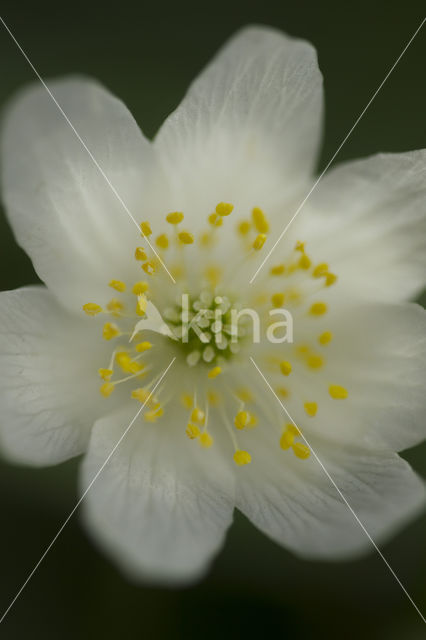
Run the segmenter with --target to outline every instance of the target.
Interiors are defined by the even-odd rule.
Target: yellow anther
[[[139,294],[138,297],[136,307],[136,314],[140,316],[146,315],[145,314],[147,303],[147,299],[144,294]]]
[[[152,348],[152,344],[148,341],[143,341],[143,342],[136,344],[135,348],[136,352],[141,353],[146,351]]]
[[[301,435],[301,431],[300,430],[297,426],[292,423],[288,423],[286,426],[286,430],[291,433],[295,436],[299,436]]]
[[[280,264],[271,268],[270,271],[271,275],[282,275],[285,271],[285,266],[284,264]]]
[[[100,388],[100,392],[102,396],[107,397],[114,391],[115,387],[114,383],[109,382],[105,382]]]
[[[239,466],[241,466],[246,465],[251,463],[251,456],[247,451],[241,450],[236,450],[233,457],[235,463]]]
[[[191,423],[188,423],[186,429],[186,434],[188,438],[192,440],[197,438],[200,436],[200,432],[199,427]]]
[[[217,366],[214,366],[208,373],[208,378],[213,379],[217,377],[222,371],[221,367]]]
[[[289,395],[289,391],[284,387],[280,387],[276,389],[276,393],[282,397],[283,398],[287,398]]]
[[[114,315],[119,315],[120,311],[122,311],[124,307],[124,304],[119,300],[115,298],[114,298],[110,300],[106,306],[108,310],[109,311]]]
[[[280,364],[280,369],[282,374],[286,376],[287,376],[291,373],[292,369],[292,366],[290,362],[286,361],[281,361]]]
[[[105,381],[109,381],[113,374],[113,370],[111,369],[103,368],[99,368],[98,371],[99,376]]]
[[[247,428],[252,428],[256,427],[258,423],[258,419],[256,415],[252,413],[250,413],[250,418]]]
[[[305,243],[298,240],[295,246],[295,250],[300,252],[303,253],[305,252]]]
[[[181,212],[171,212],[173,213],[169,213],[166,217],[166,221],[172,225],[176,225],[180,223],[184,218],[184,214]]]
[[[200,408],[196,407],[194,407],[190,417],[192,422],[194,422],[203,425],[205,421],[205,413]]]
[[[305,411],[308,416],[313,417],[317,414],[318,406],[316,402],[306,402],[305,404],[304,402],[304,407]]]
[[[148,422],[156,422],[164,413],[164,409],[158,404],[157,406],[152,409],[151,409],[144,414],[144,420]]]
[[[151,231],[150,223],[147,221],[145,221],[140,224],[141,231],[143,236],[148,236],[152,234],[152,229]]]
[[[251,228],[251,226],[250,222],[244,220],[239,223],[237,228],[239,233],[243,236],[247,235],[249,232]]]
[[[222,226],[223,222],[223,220],[221,216],[215,212],[212,212],[208,217],[208,222],[213,226],[218,227]]]
[[[327,274],[328,270],[329,267],[327,263],[319,263],[313,270],[313,274],[312,272],[313,277],[318,278],[319,278]]]
[[[282,434],[280,440],[280,445],[281,449],[285,450],[289,449],[292,445],[294,441],[295,437],[295,434],[288,430],[285,430]]]
[[[149,275],[153,275],[153,274],[155,271],[155,265],[153,261],[147,261],[149,262],[145,262],[142,266],[142,269]]]
[[[311,305],[310,310],[310,314],[316,316],[320,316],[326,313],[327,311],[327,306],[325,303],[321,302],[316,302]]]
[[[193,397],[189,394],[185,393],[180,396],[181,403],[185,408],[189,410],[190,409],[193,407]]]
[[[264,233],[260,233],[256,238],[253,243],[253,248],[256,250],[260,250],[263,246],[267,238],[267,237]]]
[[[329,392],[330,396],[334,399],[346,399],[348,396],[348,392],[346,388],[340,385],[336,385],[334,384],[329,386]]]
[[[112,323],[107,322],[104,326],[102,335],[105,340],[110,340],[120,335],[120,330],[118,326],[113,323]]]
[[[242,430],[243,429],[249,424],[250,420],[250,413],[246,411],[239,411],[236,415],[234,419],[234,422],[235,426],[238,430]]]
[[[209,246],[212,243],[213,237],[211,233],[212,232],[207,231],[207,232],[202,233],[200,237],[200,244],[205,247]]]
[[[102,312],[102,307],[95,303],[87,303],[82,306],[85,313],[90,316],[94,316],[101,312]]]
[[[132,390],[131,395],[132,398],[137,400],[143,404],[143,403],[147,403],[151,404],[153,402],[153,398],[150,391],[147,390],[143,388],[139,388]]]
[[[211,447],[213,443],[213,439],[211,435],[207,432],[203,432],[199,437],[199,442],[202,447],[207,448]]]
[[[194,238],[193,234],[187,231],[183,231],[178,234],[179,241],[183,244],[191,244],[194,242]]]
[[[216,209],[215,210],[218,215],[222,217],[224,216],[228,216],[233,211],[234,207],[232,204],[228,203],[221,202],[216,205]]]
[[[250,390],[246,388],[240,388],[236,390],[235,395],[236,395],[238,399],[245,403],[249,403],[253,401],[253,396]]]
[[[324,331],[318,338],[318,342],[323,345],[325,345],[329,343],[332,339],[333,338],[333,334],[329,331]]]
[[[116,354],[116,361],[117,363],[125,373],[137,373],[141,371],[144,367],[144,365],[136,361],[132,360],[132,359],[127,352],[120,352]]]
[[[207,392],[207,400],[210,406],[215,407],[219,406],[221,402],[221,398],[220,394],[214,391],[211,390]]]
[[[303,344],[301,344],[296,347],[296,349],[297,353],[302,356],[303,356],[307,355],[310,351],[310,349],[309,345]]]
[[[259,233],[264,234],[268,233],[269,229],[269,224],[265,215],[263,211],[260,208],[256,207],[252,209],[252,215],[253,223],[256,229]]]
[[[310,354],[307,359],[307,362],[306,360],[308,366],[313,369],[317,369],[322,367],[324,363],[324,361],[323,357],[317,354]]]
[[[282,307],[284,303],[285,297],[283,293],[276,293],[272,295],[271,299],[272,305],[276,308]]]
[[[311,264],[311,260],[308,256],[307,254],[302,254],[299,260],[298,264],[300,268],[306,270],[310,268]]]
[[[135,283],[132,289],[132,293],[136,295],[140,295],[144,293],[148,290],[149,286],[147,282],[143,281],[142,281]]]
[[[326,273],[325,286],[328,286],[326,287],[333,285],[337,280],[337,275],[336,275],[332,273]]]
[[[157,246],[161,248],[162,249],[167,249],[169,245],[169,241],[167,235],[163,233],[158,236],[157,235],[156,242]]]
[[[112,280],[109,282],[109,286],[119,292],[123,292],[126,290],[126,286],[124,282],[117,280]]]
[[[222,277],[222,270],[220,267],[214,266],[210,266],[205,269],[205,275],[207,279],[212,286],[212,287],[216,287],[220,282]]]
[[[144,261],[147,260],[147,255],[143,247],[137,247],[134,255],[136,260],[140,261]]]
[[[305,459],[309,458],[310,454],[310,450],[308,446],[303,443],[297,442],[292,445],[293,452],[297,458],[301,459]]]

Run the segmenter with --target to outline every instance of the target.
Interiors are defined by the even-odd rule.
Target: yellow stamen
[[[112,280],[109,282],[109,286],[119,292],[123,292],[126,290],[126,286],[124,282],[117,280]]]
[[[235,426],[238,430],[242,430],[243,429],[249,424],[250,420],[250,413],[246,411],[239,411],[236,415],[234,419],[234,422]]]
[[[169,241],[167,235],[163,233],[164,234],[160,234],[156,239],[156,245],[162,249],[167,249],[169,245]]]
[[[223,222],[223,220],[221,216],[215,212],[212,212],[208,217],[208,222],[213,226],[218,227],[222,226]]]
[[[205,421],[205,413],[200,408],[196,407],[195,406],[191,414],[191,421],[199,424],[203,425]]]
[[[164,413],[164,411],[162,407],[158,403],[157,407],[154,408],[148,411],[144,414],[144,420],[147,422],[156,422]]]
[[[142,281],[135,283],[132,289],[132,293],[136,295],[139,295],[144,293],[148,290],[149,286],[147,282],[143,281]]]
[[[147,260],[147,255],[143,247],[137,247],[134,255],[136,260],[140,261],[144,261]]]
[[[336,275],[332,273],[327,273],[326,275],[325,286],[329,287],[330,286],[334,284],[337,280],[337,275]]]
[[[147,221],[145,221],[140,224],[141,231],[143,236],[148,236],[152,234],[152,229],[151,231],[150,223]]]
[[[292,445],[294,441],[295,435],[291,432],[289,430],[285,430],[282,434],[280,440],[280,445],[281,449],[285,450],[289,449]]]
[[[253,398],[253,396],[250,390],[246,388],[239,388],[241,389],[237,389],[235,393],[238,399],[239,399],[243,402],[248,403],[252,402]]]
[[[153,397],[151,396],[151,392],[143,388],[138,388],[131,391],[131,398],[136,399],[142,403],[147,403],[151,404],[153,401]]]
[[[109,381],[113,374],[113,370],[111,369],[103,368],[99,368],[98,371],[98,373],[103,380],[105,381]]]
[[[180,400],[181,400],[181,404],[187,409],[189,410],[190,409],[193,407],[193,399],[191,395],[189,394],[184,393],[183,395],[182,393]]]
[[[259,207],[255,207],[252,211],[252,215],[253,223],[256,229],[259,233],[264,234],[268,233],[269,229],[269,224],[265,215],[263,211]]]
[[[186,244],[191,244],[194,242],[194,238],[193,234],[187,231],[183,231],[178,234],[178,237],[181,243]]]
[[[153,275],[153,274],[155,271],[155,265],[153,261],[148,261],[142,265],[142,269],[149,275]]]
[[[221,202],[216,205],[216,212],[220,217],[231,215],[229,214],[233,211],[234,207],[232,204],[228,203]]]
[[[119,335],[120,335],[120,330],[118,326],[113,323],[108,322],[104,325],[102,334],[104,339],[106,340],[110,340]]]
[[[298,240],[295,246],[295,250],[300,252],[303,254],[305,251],[305,243]]]
[[[171,212],[173,213],[169,213],[166,217],[167,222],[173,225],[176,225],[180,223],[184,218],[184,214],[181,212]]]
[[[292,423],[288,423],[286,426],[286,429],[295,436],[300,436],[301,434],[300,430],[297,426]]]
[[[263,246],[267,238],[266,234],[260,233],[256,238],[253,243],[253,248],[256,250],[260,250]]]
[[[90,316],[94,316],[101,312],[102,312],[102,307],[95,303],[87,303],[82,306],[85,313]]]
[[[136,344],[135,348],[136,352],[141,353],[146,351],[152,348],[152,344],[148,341],[143,341],[143,342]]]
[[[188,423],[186,429],[186,434],[188,438],[192,440],[197,438],[200,436],[200,432],[199,427],[191,423]]]
[[[282,307],[284,303],[285,297],[283,293],[276,293],[272,295],[271,299],[272,305],[276,308]]]
[[[332,339],[333,336],[331,332],[329,331],[325,331],[327,332],[323,332],[318,338],[318,340],[320,344],[325,345],[329,343]]]
[[[102,396],[107,397],[113,392],[115,388],[114,384],[109,382],[105,382],[100,388],[100,392]]]
[[[327,311],[327,306],[325,303],[321,302],[316,302],[315,304],[314,302],[310,308],[310,314],[316,316],[320,316],[326,313]]]
[[[317,369],[322,367],[324,363],[324,359],[320,355],[316,354],[310,354],[307,359],[307,362],[306,360],[308,366],[313,369]]]
[[[304,404],[304,408],[308,416],[313,417],[315,416],[317,412],[318,406],[316,402],[307,402]]]
[[[310,451],[308,446],[303,443],[297,442],[292,445],[292,448],[295,455],[300,459],[305,459],[309,458],[310,454]]]
[[[287,376],[291,373],[292,369],[292,366],[290,362],[286,361],[281,361],[280,364],[280,369],[282,374],[286,376]]]
[[[298,263],[300,268],[305,270],[309,269],[311,265],[311,261],[307,254],[303,254],[300,258]]]
[[[213,439],[211,435],[207,432],[203,432],[199,437],[199,441],[201,446],[205,448],[207,448],[211,447],[213,443]]]
[[[136,314],[140,316],[146,315],[145,314],[147,303],[147,299],[144,294],[140,294],[138,297],[136,307]]]
[[[132,360],[128,353],[124,352],[120,352],[116,354],[116,361],[117,363],[125,373],[132,373],[134,374],[140,372],[144,367],[144,365],[136,361]]]
[[[329,386],[329,392],[330,396],[334,399],[346,399],[348,396],[348,392],[346,388],[340,385],[336,385],[334,384]]]
[[[251,455],[246,451],[241,450],[237,450],[234,454],[233,458],[235,462],[238,466],[242,466],[251,463]]]
[[[244,220],[240,222],[237,228],[239,233],[243,236],[247,235],[249,232],[251,228],[251,226],[250,222]]]
[[[108,311],[109,311],[114,315],[119,315],[119,312],[123,310],[124,308],[124,304],[119,300],[115,298],[113,298],[108,302],[107,307]]]
[[[271,268],[270,271],[271,275],[282,275],[285,271],[285,266],[284,264],[280,264]]]
[[[217,377],[222,371],[221,367],[217,366],[215,367],[213,367],[208,373],[208,378],[213,379]]]
[[[284,387],[280,387],[276,389],[276,393],[282,397],[283,398],[287,398],[289,395],[289,391]]]
[[[314,278],[319,278],[327,274],[328,270],[329,267],[327,263],[319,263],[314,269],[312,274]]]

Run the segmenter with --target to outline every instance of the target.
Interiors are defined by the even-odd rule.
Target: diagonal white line
[[[49,552],[72,517],[111,458],[148,402],[158,386],[164,378],[176,359],[175,356],[164,371],[161,376],[152,389],[149,395],[116,443],[111,451],[73,508],[50,543],[49,544],[36,564],[4,612],[0,619],[1,624],[31,579],[34,575]]]
[[[0,15],[0,20],[6,30],[27,62],[50,97],[81,144],[106,182],[114,195],[132,221],[140,232],[140,228],[138,223],[120,195],[82,138],[59,103],[22,47],[4,20]],[[158,253],[155,248],[151,243],[148,237],[144,235],[143,237],[175,285],[176,282]]]
[[[252,357],[250,355],[250,360],[280,405],[292,423],[299,431],[303,439],[312,452],[316,460],[336,490],[340,497],[351,513],[369,540],[408,599],[421,618],[424,623],[426,623],[425,618],[416,604],[381,551],[352,507],[345,496],[339,488],[333,478],[330,474],[305,436],[301,431],[299,426],[295,422],[266,378]]]
[[[421,29],[426,20],[426,16],[421,22],[398,57],[395,61],[374,93],[342,141],[309,191],[302,201],[293,215],[264,259],[251,278],[248,284],[252,284],[260,271],[275,249],[282,239],[285,234],[300,212],[309,198],[320,182],[332,163],[347,141],[388,79]]]

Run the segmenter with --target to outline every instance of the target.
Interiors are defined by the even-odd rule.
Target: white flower
[[[84,515],[94,535],[129,574],[156,581],[185,582],[200,576],[222,544],[235,505],[271,538],[302,556],[326,558],[352,555],[369,547],[369,541],[248,358],[253,356],[374,540],[390,534],[424,504],[424,484],[395,452],[418,443],[425,437],[425,311],[405,301],[420,291],[425,282],[425,151],[379,155],[329,170],[251,286],[248,281],[312,184],[322,118],[321,77],[312,46],[266,28],[248,28],[237,34],[193,84],[179,108],[168,118],[152,144],[144,138],[125,106],[91,79],[71,78],[51,83],[52,92],[135,219],[145,223],[142,228],[177,282],[170,278],[45,90],[39,85],[23,91],[9,109],[2,134],[3,199],[15,234],[46,286],[1,293],[1,445],[12,459],[35,465],[53,464],[85,452],[80,485],[85,489],[174,355],[174,365],[87,495]],[[251,343],[249,334],[233,341],[203,343],[192,330],[188,344],[149,330],[128,341],[151,301],[169,326],[178,326],[181,292],[188,292],[195,307],[253,307],[267,320],[267,310],[284,306],[294,314],[294,344]],[[198,324],[212,337],[216,329],[212,312]]]

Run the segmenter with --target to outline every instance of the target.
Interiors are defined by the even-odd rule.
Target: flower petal
[[[222,199],[237,204],[244,214],[255,206],[270,207],[297,192],[311,174],[316,160],[322,117],[322,78],[318,68],[315,50],[307,42],[294,39],[267,27],[250,27],[243,29],[230,40],[191,86],[182,103],[163,125],[155,141],[155,145],[174,184],[177,201],[174,205],[197,218]]]
[[[108,294],[107,282],[112,279],[126,279],[133,260],[129,259],[140,237],[137,229],[87,151],[44,88],[33,85],[20,93],[10,106],[5,121],[2,140],[3,194],[7,212],[18,241],[31,258],[40,277],[65,305],[76,308],[95,297],[102,303]],[[94,81],[83,78],[71,78],[49,83],[54,96],[116,191],[139,223],[145,211],[154,212],[148,190],[154,187],[153,173],[155,164],[152,148],[144,138],[131,115],[123,104]]]
[[[49,292],[42,287],[35,287],[0,293],[0,404],[2,408],[0,423],[0,444],[7,455],[20,462],[37,465],[54,464],[80,453],[85,449],[93,422],[101,413],[96,370],[98,366],[96,342],[90,327],[85,326],[62,309]]]
[[[277,542],[289,548],[295,553],[304,557],[329,559],[353,556],[373,548],[371,542],[313,455],[308,460],[298,460],[290,451],[281,451],[276,443],[263,440],[253,451],[252,470],[242,478],[237,490],[237,506],[261,530]],[[374,541],[380,543],[387,538],[424,507],[425,501],[424,483],[417,477],[406,462],[396,454],[358,448],[344,448],[312,438],[310,442],[324,466]]]
[[[163,583],[184,583],[195,579],[202,574],[223,543],[225,531],[232,521],[233,503],[233,478],[225,464],[217,447],[206,450],[201,449],[196,441],[189,441],[183,433],[185,426],[180,427],[175,415],[172,425],[165,423],[163,418],[158,424],[147,423],[138,418],[88,492],[85,501],[86,519],[95,536],[131,577]],[[82,491],[88,487],[135,415],[135,411],[127,409],[98,421],[94,427],[88,453],[83,464]]]
[[[426,149],[397,154],[379,154],[366,159],[345,163],[330,171],[321,181],[313,193],[304,211],[300,213],[303,237],[311,247],[318,247],[317,253],[330,264],[348,295],[358,295],[375,300],[394,301],[411,299],[426,285]]]
[[[393,451],[405,449],[424,440],[426,436],[426,426],[424,418],[426,411],[426,311],[418,305],[406,303],[397,304],[372,303],[356,306],[346,306],[318,324],[318,335],[324,330],[330,330],[334,339],[321,352],[325,360],[324,368],[303,375],[299,383],[305,398],[318,402],[318,412],[314,418],[307,418],[299,403],[298,407],[289,401],[285,403],[294,420],[310,433],[314,433],[337,441],[376,447],[384,447]],[[348,390],[348,398],[341,400],[332,398],[329,393],[329,386],[338,384]]]

